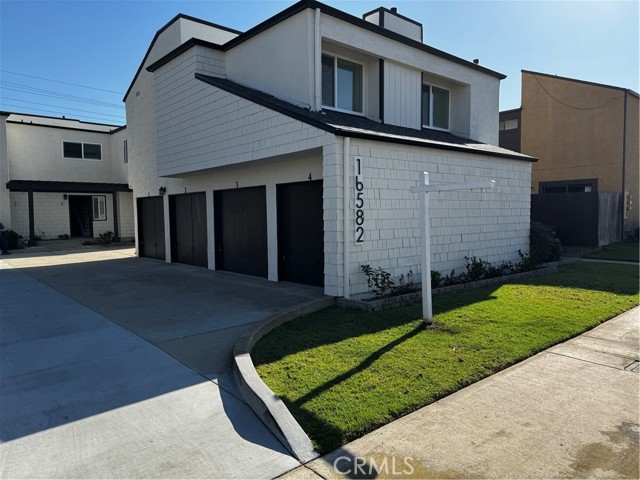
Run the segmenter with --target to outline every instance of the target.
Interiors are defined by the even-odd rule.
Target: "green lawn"
[[[585,255],[585,258],[591,258],[608,260],[627,261],[639,262],[639,246],[638,242],[614,242],[614,243],[607,245],[597,252],[591,254]]]
[[[331,308],[285,324],[264,337],[251,352],[258,372],[272,390],[279,395],[321,452],[327,452],[376,428],[557,343],[576,335],[638,304],[638,269],[634,266],[578,263],[561,267],[557,274],[531,278],[507,284],[434,297],[435,328],[422,329],[420,305],[373,313],[337,308]]]

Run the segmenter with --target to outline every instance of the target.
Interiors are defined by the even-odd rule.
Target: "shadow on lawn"
[[[343,431],[303,407],[306,403],[368,368],[383,355],[424,331],[422,323],[416,323],[421,317],[421,304],[380,312],[366,312],[334,307],[306,317],[286,323],[266,336],[255,346],[252,356],[256,365],[271,363],[306,350],[380,332],[409,324],[416,325],[400,337],[396,338],[369,355],[356,366],[313,389],[294,402],[282,396],[283,401],[307,432],[314,432],[313,438],[321,452],[325,453],[336,448],[349,439],[343,438]],[[638,294],[638,272],[633,267],[607,264],[574,264],[561,267],[559,273],[504,283],[514,285],[527,285],[535,287],[553,287],[600,291],[629,296]],[[434,316],[477,303],[497,300],[502,284],[461,292],[433,296]],[[440,333],[455,335],[462,332],[462,327],[441,325],[436,327]],[[535,308],[535,304],[528,307]]]

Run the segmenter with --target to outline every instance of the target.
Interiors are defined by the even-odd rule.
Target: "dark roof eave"
[[[335,135],[346,137],[365,139],[383,142],[423,147],[451,151],[457,151],[470,154],[476,154],[486,156],[497,157],[534,163],[538,161],[538,158],[526,155],[510,154],[502,152],[486,151],[467,147],[448,144],[444,144],[427,140],[393,137],[362,132],[355,132],[348,130],[342,130],[338,128]]]
[[[235,95],[270,109],[287,116],[303,122],[333,134],[337,133],[337,129],[325,123],[307,117],[289,109],[283,108],[278,105],[272,103],[268,104],[258,97],[246,91],[241,94],[239,92],[226,90]],[[196,73],[195,78],[217,88],[225,89],[219,85],[212,83],[206,75]]]
[[[63,181],[18,180],[9,180],[6,185],[7,189],[14,192],[26,192],[30,191],[37,192],[85,193],[101,193],[124,192],[132,192],[128,184],[116,183],[69,182]]]
[[[476,154],[480,155],[512,159],[521,161],[538,162],[537,158],[521,154],[491,151],[478,149],[462,145],[447,144],[426,139],[402,137],[397,135],[387,135],[357,131],[342,127],[329,124],[309,117],[292,109],[284,107],[274,102],[267,101],[263,98],[251,93],[250,88],[229,88],[229,85],[217,82],[215,78],[200,74],[195,74],[195,78],[208,84],[250,101],[294,119],[332,134],[347,137],[358,138],[397,144],[401,144]]]
[[[282,21],[308,8],[313,9],[319,8],[323,13],[399,42],[437,56],[495,77],[501,80],[507,78],[505,75],[456,56],[396,33],[392,31],[369,22],[317,1],[318,0],[302,0],[235,38],[231,40],[223,45],[225,51],[230,49],[243,42],[255,36]]]
[[[24,122],[13,120],[6,120],[6,124],[11,124],[27,126],[49,128],[84,132],[95,133],[109,135],[116,133],[126,128],[126,125],[118,127],[114,125],[114,129],[107,131],[93,130],[86,128],[80,128],[58,125],[52,125],[40,123]]]

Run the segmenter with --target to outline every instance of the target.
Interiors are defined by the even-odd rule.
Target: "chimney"
[[[381,7],[363,15],[363,19],[368,22],[379,26],[416,41],[422,42],[423,38],[423,28],[421,23],[399,14],[396,7],[389,8]]]

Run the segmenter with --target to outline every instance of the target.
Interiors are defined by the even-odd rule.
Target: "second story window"
[[[364,83],[363,66],[364,65],[344,59],[324,54],[322,56],[322,105],[326,107],[352,112],[363,113],[364,94],[363,81]]]
[[[440,129],[445,130],[449,130],[450,96],[449,90],[428,84],[423,84],[422,89],[422,123],[423,127]]]
[[[99,144],[72,142],[65,142],[63,144],[63,158],[79,159],[102,160],[101,149],[101,145]]]

